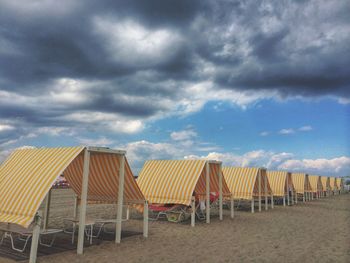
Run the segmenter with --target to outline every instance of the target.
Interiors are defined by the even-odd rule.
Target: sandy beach
[[[229,219],[229,211],[224,209],[224,219],[221,223],[215,214],[210,225],[200,222],[192,229],[188,223],[178,224],[167,222],[150,222],[148,239],[142,238],[142,220],[133,220],[123,225],[123,230],[140,231],[139,235],[124,238],[119,246],[110,241],[104,241],[99,245],[85,248],[83,256],[77,256],[76,251],[72,250],[52,255],[39,257],[37,262],[48,262],[52,263],[65,262],[194,262],[350,262],[350,237],[349,233],[350,215],[350,193],[296,205],[292,207],[275,206],[275,209],[253,214],[247,211],[237,211],[233,220]],[[70,215],[72,209],[68,205],[73,201],[69,190],[56,190],[53,197],[53,205],[50,226],[57,226],[62,223],[62,218]],[[107,211],[113,213],[112,209],[99,208],[92,206],[89,211],[94,215],[101,215]],[[16,262],[2,257],[0,262]]]

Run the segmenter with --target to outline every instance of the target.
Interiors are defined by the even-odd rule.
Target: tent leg
[[[254,202],[254,197],[252,197],[251,204],[251,213],[252,213],[256,212],[254,210],[255,200]]]
[[[128,204],[126,212],[126,219],[129,220],[130,218],[130,208]]]
[[[274,198],[272,193],[271,196],[271,208],[274,209]]]
[[[81,201],[79,219],[79,228],[78,237],[77,254],[81,255],[82,253],[83,255],[84,237],[85,228],[86,216],[87,199],[88,187],[89,169],[90,157],[90,153],[87,148],[86,150],[85,148],[84,156],[83,177],[82,186]]]
[[[286,199],[284,195],[283,198],[283,206],[286,206],[286,200],[284,199]]]
[[[192,207],[191,214],[191,226],[194,227],[195,225],[195,214],[196,210],[195,203],[195,197],[192,197],[191,204],[191,209]]]
[[[44,214],[44,220],[43,229],[47,229],[48,225],[50,209],[51,199],[51,191],[52,193],[51,189],[50,189],[46,197],[45,207]]]
[[[146,239],[148,236],[148,201],[145,200],[144,203],[144,213],[143,217],[144,215],[143,226],[143,235]]]
[[[231,197],[231,218],[234,218],[234,199],[232,194]]]
[[[298,202],[298,193],[297,192],[293,193],[295,194],[295,204],[299,203]]]
[[[261,169],[259,169],[258,176],[258,191],[259,197],[258,195],[259,207],[259,212],[261,212],[261,191],[262,193],[261,189],[262,191],[261,186]]]
[[[121,229],[122,221],[123,205],[124,187],[125,167],[125,157],[126,156],[122,155],[119,158],[119,165],[120,163],[119,172],[119,183],[118,188],[117,213],[116,230],[115,243],[120,243],[121,239]]]
[[[210,223],[210,170],[209,163],[207,160],[206,165],[206,223]]]
[[[223,181],[222,177],[223,177],[221,168],[221,164],[220,166],[219,179],[219,219],[222,220],[223,220],[223,195],[222,191],[223,185]]]
[[[35,224],[33,229],[32,244],[31,242],[30,256],[29,263],[36,263],[37,258],[38,242],[39,244],[40,231],[42,212],[40,211],[38,211],[35,217]]]
[[[264,180],[265,196],[265,209],[267,212],[268,208],[268,196],[267,181],[267,177],[265,174]]]
[[[304,191],[303,197],[303,201],[305,204],[305,193]]]
[[[290,203],[289,190],[289,180],[288,175],[287,173],[286,181],[286,185],[287,199],[287,204],[289,207]]]
[[[77,219],[78,203],[78,196],[76,195],[75,194],[74,203],[73,218],[76,219]],[[73,223],[73,227],[72,232],[73,230],[72,237],[72,244],[74,244],[75,234],[76,227],[76,223],[74,221]]]
[[[294,205],[294,201],[293,190],[291,190],[291,205]]]

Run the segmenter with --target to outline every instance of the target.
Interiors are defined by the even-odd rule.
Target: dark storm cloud
[[[87,112],[113,113],[134,119],[146,119],[171,109],[161,101],[173,99],[174,104],[184,98],[186,84],[213,81],[216,89],[229,89],[241,91],[275,91],[282,96],[314,96],[329,95],[340,98],[350,98],[350,50],[349,46],[350,34],[350,8],[347,1],[271,1],[166,1],[162,0],[146,1],[43,1],[0,1],[0,89],[12,101],[0,104],[0,120],[14,119],[18,121],[17,125],[31,125],[35,127],[58,125],[70,127],[75,124],[64,116],[80,111]],[[77,92],[75,87],[67,88],[65,83],[56,84],[63,79],[71,79],[84,82],[86,86]],[[56,99],[60,95],[72,99],[85,98],[70,103]],[[17,104],[16,99],[15,95],[23,96]],[[206,67],[214,69],[207,72]],[[33,101],[27,104],[26,99]]]

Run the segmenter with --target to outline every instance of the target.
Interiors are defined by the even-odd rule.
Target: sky
[[[221,160],[224,165],[245,166],[262,166],[272,170],[282,170],[332,176],[350,175],[350,9],[349,1],[254,1],[176,1],[158,0],[100,1],[52,0],[22,1],[0,0],[0,164],[16,147],[51,147],[85,145],[125,149],[133,171],[137,174],[147,159],[179,159],[202,158]]]

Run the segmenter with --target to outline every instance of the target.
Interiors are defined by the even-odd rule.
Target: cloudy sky
[[[137,174],[146,159],[191,158],[205,157],[222,160],[226,165],[264,166],[270,169],[283,169],[338,176],[350,174],[350,1],[203,1],[130,0],[122,1],[29,0],[25,1],[0,0],[0,163],[15,148],[26,146],[50,146],[95,145],[126,149],[133,169]]]

